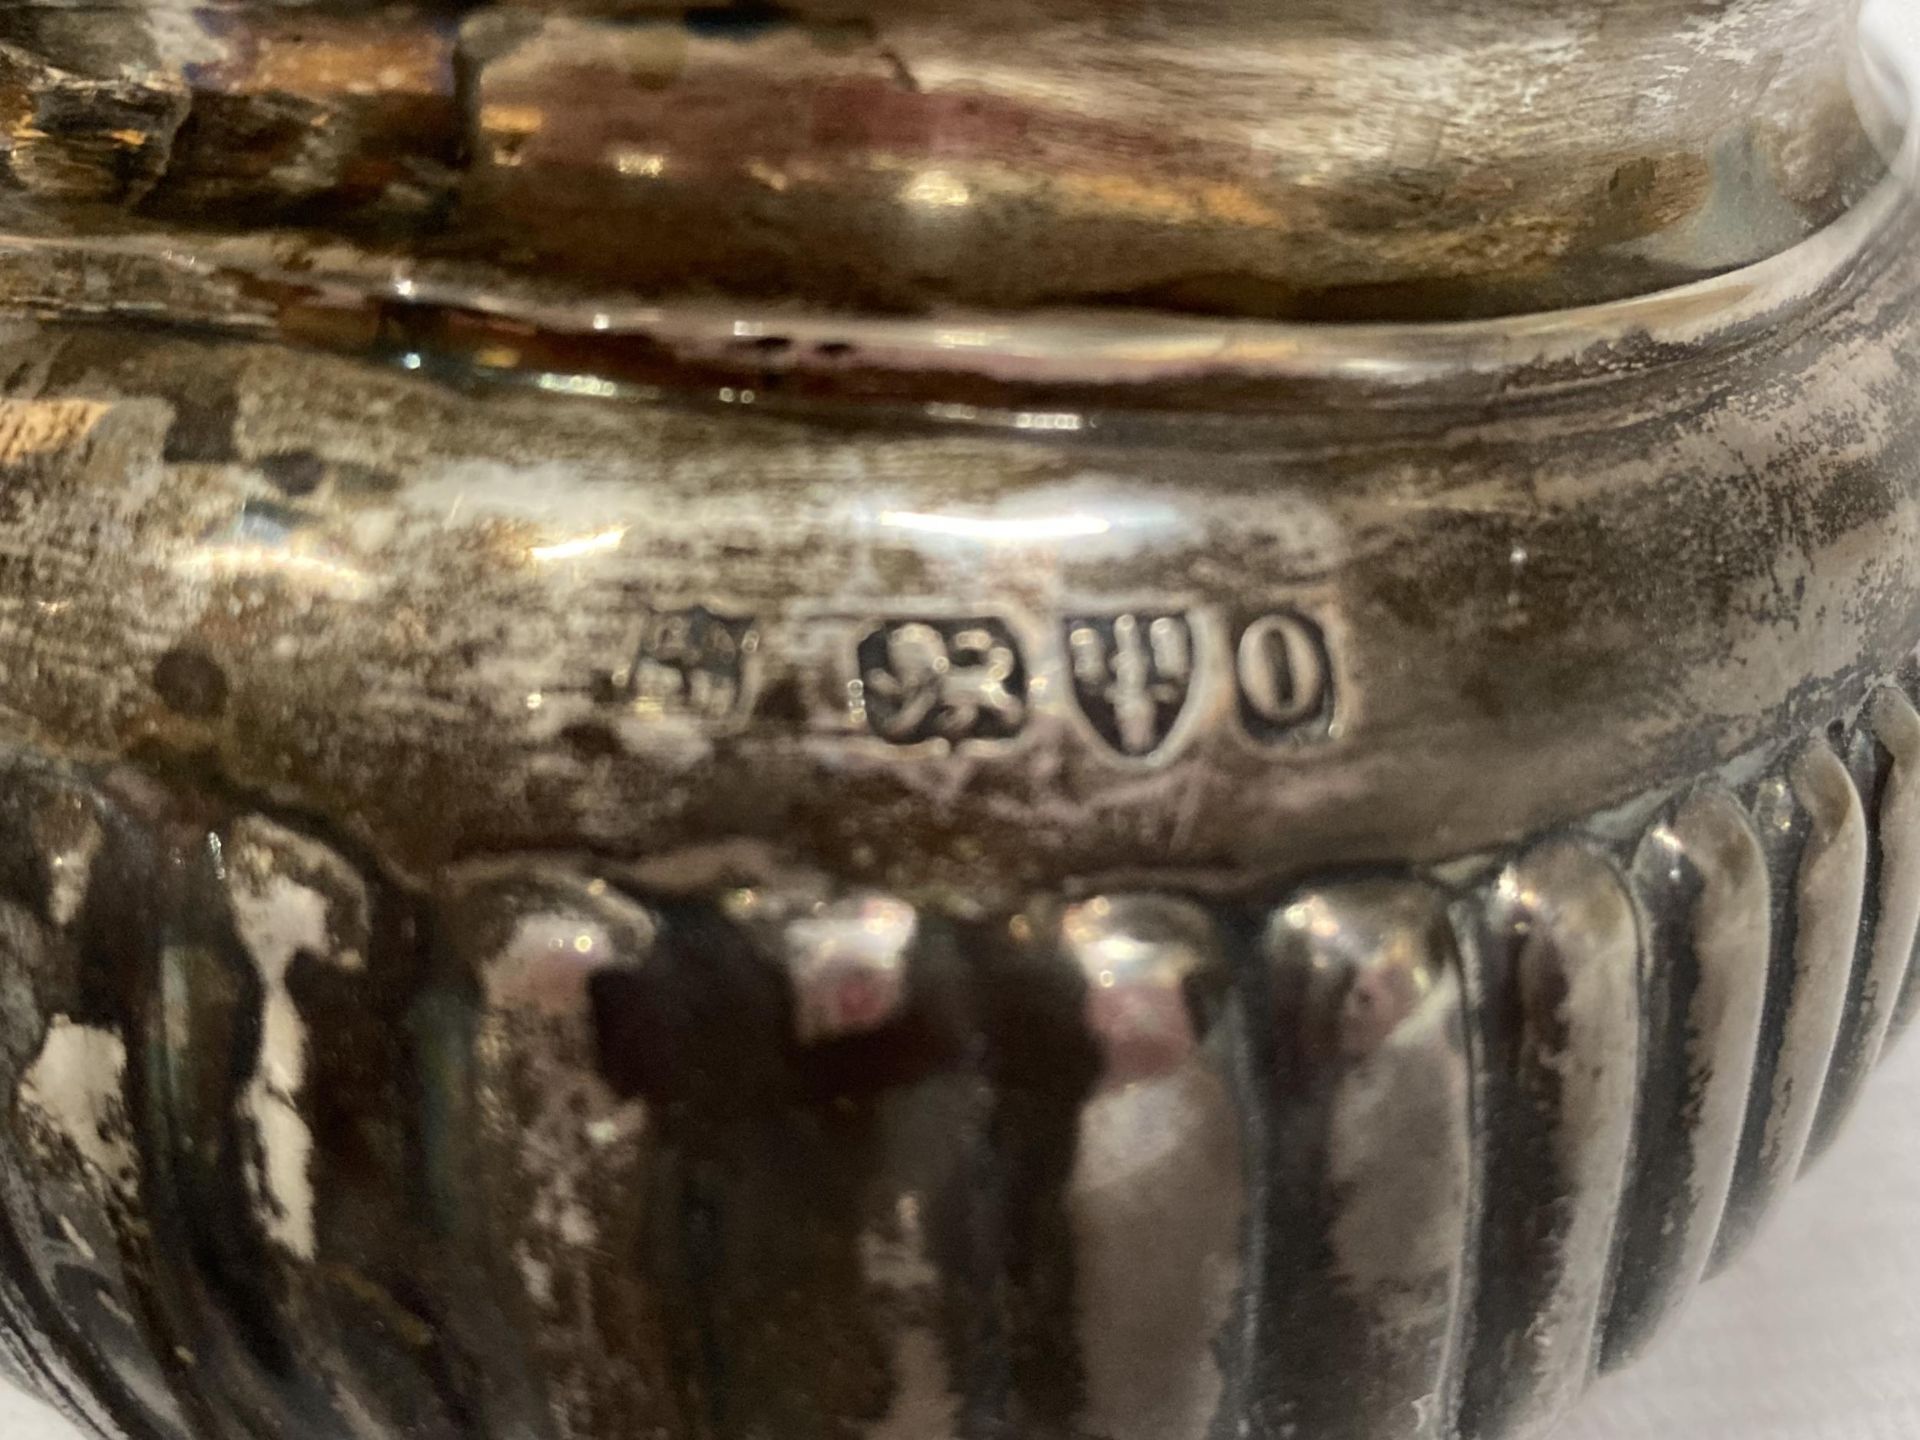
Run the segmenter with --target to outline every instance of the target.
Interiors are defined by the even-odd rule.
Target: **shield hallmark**
[[[1169,740],[1190,698],[1194,668],[1194,627],[1183,613],[1128,611],[1109,616],[1069,617],[1065,629],[1075,696],[1091,726],[1112,749],[1130,757],[1146,757],[1161,749]]]

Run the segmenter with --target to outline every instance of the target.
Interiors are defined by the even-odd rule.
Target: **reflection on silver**
[[[1255,1406],[1274,1431],[1347,1440],[1436,1440],[1448,1431],[1473,1207],[1475,1136],[1460,968],[1441,893],[1423,883],[1360,881],[1302,893],[1273,914],[1264,943],[1271,988],[1271,1192]]]
[[[643,1433],[661,1422],[669,1400],[664,1357],[653,1340],[658,1301],[641,1274],[608,1261],[637,1253],[646,1213],[631,1202],[649,1180],[649,1115],[644,1103],[616,1096],[602,1076],[591,994],[596,975],[645,967],[655,948],[660,926],[650,911],[606,884],[558,866],[467,866],[446,885],[440,918],[451,955],[480,988],[466,1054],[441,1081],[453,1087],[440,1112],[464,1118],[447,1138],[441,1187],[473,1186],[477,1195],[459,1202],[490,1217],[504,1243],[464,1226],[452,1238],[461,1249],[462,1325],[479,1334],[513,1314],[531,1320],[527,1372],[490,1376],[490,1405],[556,1415],[569,1435],[628,1423]]]
[[[935,536],[1011,544],[1052,542],[1105,535],[1114,527],[1110,518],[1090,512],[1073,512],[1025,517],[925,513],[891,510],[880,513],[879,524],[889,528]]]
[[[1094,898],[1068,909],[1060,923],[1061,948],[1086,979],[1086,1024],[1099,1045],[1103,1061],[1102,1086],[1113,1089],[1173,1073],[1193,1055],[1200,1042],[1194,985],[1210,977],[1218,980],[1221,962],[1210,920],[1196,906],[1157,895]]]
[[[1920,713],[1897,688],[1883,687],[1870,702],[1853,746],[1856,787],[1875,804],[1870,825],[1875,892],[1868,907],[1855,963],[1857,994],[1848,1006],[1808,1151],[1817,1157],[1836,1136],[1894,1030],[1902,994],[1913,982],[1915,941],[1920,938]]]
[[[630,527],[619,525],[563,540],[530,547],[528,554],[532,560],[545,563],[583,558],[591,555],[617,552]]]
[[[93,867],[105,838],[94,808],[83,794],[74,789],[60,788],[43,797],[34,810],[30,824],[47,873],[45,917],[57,929],[66,929],[79,918],[92,877]]]
[[[103,1376],[174,1436],[175,1398],[237,1360],[210,1321],[149,1309],[151,1278],[215,1273],[153,1227],[216,1211],[240,1215],[254,1298],[314,1378],[301,1397],[375,1436],[403,1431],[385,1377],[432,1397],[419,1349],[461,1344],[496,1361],[463,1383],[475,1412],[550,1418],[559,1437],[689,1433],[687,1334],[707,1335],[767,1423],[846,1424],[881,1440],[1002,1423],[1139,1440],[1298,1433],[1322,1440],[1534,1440],[1605,1360],[1629,1357],[1796,1170],[1814,1107],[1843,1106],[1890,1021],[1919,904],[1908,849],[1920,714],[1889,690],[1848,730],[1752,762],[1669,803],[1635,844],[1552,838],[1442,883],[1414,872],[1203,900],[1135,890],[971,908],[840,888],[827,872],[742,859],[653,901],[599,879],[583,861],[531,855],[452,865],[418,898],[315,836],[243,809],[208,829],[127,816],[104,788],[34,792],[0,819],[0,855],[26,837],[40,894],[0,910],[0,1003],[18,1011],[79,958],[96,965],[175,872],[202,876],[207,943],[175,909],[176,954],[152,979],[162,1023],[113,1027],[48,1008],[0,1058],[15,1068],[7,1220],[37,1240],[28,1278],[96,1350]],[[394,1094],[422,1139],[374,1165],[336,1090]],[[54,924],[45,903],[72,835],[88,840],[90,884]],[[134,1076],[166,1077],[166,1123],[187,1142],[154,1158]],[[370,1364],[337,1343],[371,1314],[400,1328]],[[420,1284],[441,1297],[431,1329],[386,1288]],[[342,1289],[338,1274],[367,1255],[389,1276]],[[392,1003],[405,1002],[407,1040],[382,1048]],[[884,1043],[846,1049],[811,1043],[885,1028]],[[131,834],[166,863],[128,870]]]
[[[831,902],[786,923],[782,956],[793,991],[796,1033],[803,1045],[844,1038],[880,1029],[898,1016],[905,1004],[909,952],[918,926],[913,907],[885,896],[866,894]]]
[[[1465,1361],[1461,1430],[1468,1435],[1530,1434],[1563,1413],[1590,1380],[1612,1271],[1616,1230],[1632,1141],[1644,1014],[1639,917],[1622,877],[1601,853],[1570,842],[1549,842],[1504,869],[1491,887],[1485,910],[1477,981],[1483,1050],[1481,1142],[1485,1175],[1474,1291],[1472,1347]]]
[[[1225,966],[1219,937],[1206,911],[1188,902],[1152,894],[1093,898],[1067,909],[1059,924],[1060,947],[1085,982],[1085,1021],[1102,1060],[1100,1087],[1081,1111],[1074,1169],[1068,1192],[1086,1393],[1084,1432],[1124,1440],[1196,1440],[1208,1434],[1227,1392],[1222,1366],[1238,1357],[1221,1352],[1242,1280],[1247,1185],[1240,1110],[1230,1085],[1226,1051],[1240,1025],[1218,1002]]]
[[[277,545],[254,542],[207,544],[181,558],[180,569],[191,576],[215,579],[272,579],[340,598],[356,598],[372,588],[374,582],[362,569],[346,561],[291,542]]]
[[[1771,889],[1765,856],[1750,820],[1731,795],[1706,788],[1689,797],[1672,817],[1649,830],[1634,859],[1633,880],[1649,920],[1646,983],[1651,1024],[1633,1174],[1622,1222],[1621,1266],[1604,1340],[1603,1361],[1610,1369],[1632,1359],[1703,1278],[1725,1212],[1746,1113],[1765,997],[1771,921]]]
[[[1728,1262],[1759,1230],[1801,1168],[1841,1029],[1859,931],[1867,858],[1866,822],[1853,781],[1824,736],[1808,744],[1777,782],[1763,788],[1760,812],[1762,842],[1774,854],[1774,873],[1784,887],[1775,900],[1789,908],[1785,924],[1776,936],[1769,976],[1763,1035],[1732,1196],[1713,1257],[1716,1266]]]
[[[310,1037],[289,983],[294,962],[304,959],[350,971],[362,970],[370,944],[368,895],[360,878],[328,849],[262,817],[248,816],[237,822],[225,838],[221,871],[226,881],[235,931],[255,969],[261,994],[259,1055],[241,1104],[253,1127],[257,1151],[247,1164],[248,1182],[263,1229],[279,1246],[309,1261],[316,1250],[317,1201],[310,1167],[313,1141],[304,1104]]]

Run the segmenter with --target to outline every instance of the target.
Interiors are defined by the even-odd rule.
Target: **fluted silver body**
[[[827,0],[671,14],[638,4],[317,4],[18,6],[0,12],[0,1365],[103,1436],[173,1440],[1535,1440],[1764,1227],[1920,1006],[1920,212],[1854,120],[1828,0],[1542,5],[1526,0],[1201,6]],[[1622,56],[1672,82],[1620,88]]]

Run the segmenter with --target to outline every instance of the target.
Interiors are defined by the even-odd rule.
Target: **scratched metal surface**
[[[145,4],[34,0],[0,12],[0,211],[13,231],[164,236],[172,246],[269,231],[248,265],[378,272],[403,259],[470,288],[749,295],[888,311],[1096,303],[1322,320],[1511,313],[1633,294],[1761,259],[1837,217],[1879,170],[1846,92],[1848,5],[1837,0],[1580,0],[1158,4],[1153,0],[730,4]]]
[[[1008,897],[1027,887],[1169,874],[1241,886],[1310,865],[1449,860],[1654,791],[1851,707],[1909,651],[1916,585],[1911,219],[1888,192],[1841,227],[1750,273],[1509,333],[1501,321],[1450,328],[1404,356],[1391,327],[1322,340],[1314,327],[1268,327],[1225,367],[1173,382],[1261,396],[1260,414],[1167,413],[1154,379],[1111,385],[1113,408],[1059,396],[1073,332],[1037,376],[996,383],[1001,404],[826,405],[738,382],[641,399],[591,394],[593,376],[441,363],[435,351],[375,350],[375,361],[179,331],[17,322],[5,341],[7,449],[17,462],[0,541],[14,585],[0,605],[0,712],[15,737],[83,761],[162,751],[294,808],[332,815],[401,871],[417,875],[471,850],[583,847],[697,875],[756,874],[797,862],[888,888]],[[44,256],[0,275],[45,284]]]
[[[1891,192],[1776,263],[1655,302],[1564,316],[1518,342],[1495,321],[1436,337],[1469,363],[1353,378],[1358,335],[1329,344],[1320,386],[1375,386],[1368,433],[1296,392],[1313,334],[1273,331],[1232,377],[1275,398],[1224,436],[1162,405],[1005,411],[835,407],[756,394],[598,395],[407,350],[363,357],[67,317],[19,321],[3,343],[0,700],[9,745],[0,841],[5,1363],[95,1429],[146,1436],[869,1435],[1492,1437],[1542,1434],[1602,1366],[1624,1364],[1766,1219],[1914,1010],[1915,861],[1913,215]]]
[[[1920,1253],[1910,1220],[1920,1192],[1920,1137],[1907,1121],[1920,1098],[1920,1052],[1903,1045],[1863,1100],[1858,1118],[1819,1167],[1790,1197],[1777,1224],[1743,1263],[1702,1291],[1663,1343],[1637,1365],[1607,1380],[1572,1413],[1562,1440],[1665,1440],[1681,1431],[1700,1440],[1902,1440],[1920,1426],[1920,1375],[1911,1360],[1920,1335]],[[17,1391],[0,1390],[0,1427],[15,1440],[75,1440],[77,1433],[52,1410]]]
[[[1674,51],[1695,82],[1642,106],[1607,88],[1635,144],[1697,150],[1729,114],[1778,119],[1792,143],[1739,173],[1807,187],[1757,256],[1693,250],[1662,278],[1727,273],[1568,311],[1435,322],[1503,304],[1437,250],[1393,257],[1399,203],[1446,231],[1431,189],[1387,187],[1389,213],[1258,252],[1336,278],[1350,258],[1422,325],[1277,323],[1260,287],[1149,296],[1188,312],[911,313],[928,296],[1027,301],[1000,192],[1002,128],[914,129],[951,98],[902,36],[1001,57],[969,81],[1057,109],[1060,56],[1008,20],[1145,44],[1166,28],[1128,6],[948,17],[922,6],[655,19],[569,12],[31,6],[0,18],[15,99],[0,306],[0,1366],[98,1432],[147,1440],[680,1440],[1217,1440],[1521,1440],[1546,1433],[1600,1370],[1631,1361],[1773,1214],[1920,1004],[1920,620],[1920,221],[1896,186],[1853,196],[1852,141],[1820,122],[1831,51],[1751,73],[1741,25],[1828,27],[1835,8],[1757,3],[1714,10],[1647,3],[1602,26],[1560,7],[1438,9],[1470,62],[1550,51],[1569,82]],[[829,167],[702,175],[704,277],[683,275],[671,227],[611,259],[579,226],[676,215],[665,111],[705,96],[759,146],[766,64],[822,105],[879,56],[889,88]],[[1580,203],[1540,232],[1517,134],[1440,126],[1432,159],[1450,195],[1481,144],[1515,184],[1464,218],[1532,304],[1574,274],[1613,294]],[[1221,231],[1168,201],[1206,167],[1092,187],[1105,211],[1149,202],[1165,252],[1086,240],[1079,151],[1016,203],[1094,302],[1112,253],[1204,267]],[[1551,174],[1630,210],[1677,175],[1580,150],[1619,135],[1564,125]],[[1268,20],[1312,36],[1273,54],[1380,42],[1390,17],[1351,5]],[[1233,77],[1192,94],[1192,125],[1247,140]],[[1165,56],[1165,93],[1205,62],[1222,6]],[[961,244],[900,244],[884,218],[932,209]],[[452,146],[445,174],[392,151],[394,134]],[[1691,245],[1724,213],[1712,187],[1687,194]],[[435,253],[425,215],[482,253]],[[840,262],[881,288],[836,293]]]
[[[1140,889],[1031,897],[1019,908],[887,893],[801,872],[689,894],[649,884],[615,859],[542,852],[468,858],[413,886],[313,818],[195,782],[152,757],[93,772],[15,755],[0,816],[0,1083],[12,1097],[0,1135],[0,1364],[103,1435],[197,1437],[742,1435],[1311,1435],[1373,1440],[1543,1436],[1601,1369],[1627,1363],[1780,1206],[1787,1185],[1839,1129],[1885,1049],[1920,1009],[1919,715],[1912,671],[1852,715],[1682,789],[1625,838],[1590,823],[1444,873],[1400,867],[1232,898]]]

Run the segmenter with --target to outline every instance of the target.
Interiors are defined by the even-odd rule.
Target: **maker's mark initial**
[[[681,608],[648,609],[641,618],[638,634],[624,668],[598,677],[594,694],[603,702],[628,704],[648,713],[688,715],[711,722],[734,717],[748,707],[749,667],[760,645],[760,627],[752,617],[729,615],[698,605]]]

